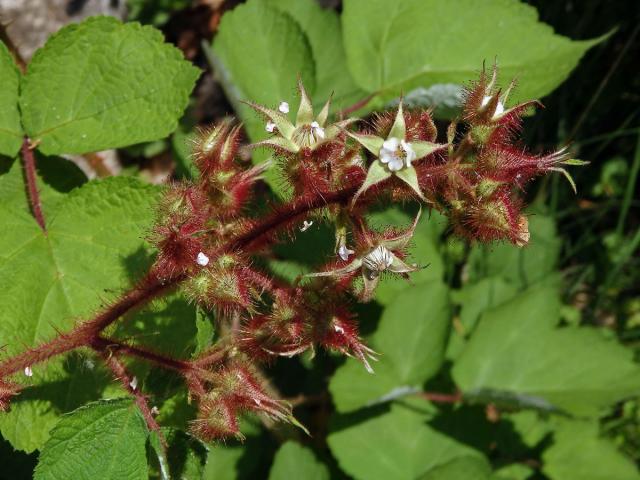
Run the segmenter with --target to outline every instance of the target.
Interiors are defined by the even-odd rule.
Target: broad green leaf
[[[517,291],[514,285],[497,276],[494,276],[485,278],[474,284],[465,285],[458,293],[455,300],[461,304],[460,321],[466,332],[469,333],[473,330],[481,313],[490,308],[494,307],[503,303],[516,295]]]
[[[335,421],[328,437],[328,443],[332,453],[344,471],[358,480],[413,480],[439,466],[461,456],[480,456],[476,451],[437,431],[425,423],[431,418],[413,405],[409,407],[395,403],[388,412],[367,419],[355,424],[353,416],[340,417]]]
[[[500,276],[510,284],[519,288],[523,288],[545,279],[554,271],[558,258],[561,246],[561,241],[558,237],[553,219],[543,215],[533,214],[528,217],[531,236],[529,244],[521,248],[517,248],[510,244],[502,243],[496,243],[474,246],[469,257],[469,276],[472,283],[486,276],[495,275]]]
[[[137,480],[146,480],[148,476],[146,453],[146,442],[148,431],[144,420],[135,403],[128,398],[91,403],[61,418],[51,435],[40,455],[34,478],[40,480],[72,479],[77,480]]]
[[[131,178],[119,177],[88,183],[64,196],[45,185],[40,187],[48,232],[45,236],[32,217],[27,204],[19,162],[14,162],[12,169],[0,178],[0,223],[5,229],[0,237],[0,326],[0,345],[6,346],[2,355],[11,355],[48,340],[74,326],[78,320],[87,318],[133,283],[150,263],[143,239],[153,218],[152,209],[160,190]],[[100,396],[105,384],[94,380],[94,374],[66,357],[33,366],[33,377],[19,376],[15,379],[29,387],[12,404],[11,412],[0,414],[0,429],[3,435],[15,448],[27,451],[41,448],[60,415]]]
[[[529,290],[506,303],[484,314],[466,347],[454,365],[453,378],[468,398],[484,402],[506,403],[516,407],[531,407],[546,410],[558,409],[577,415],[596,415],[604,408],[637,392],[640,388],[640,369],[633,359],[633,353],[594,328],[556,327],[559,317],[559,305],[554,287],[543,287]]]
[[[332,105],[333,109],[343,109],[364,98],[367,94],[356,86],[348,70],[344,49],[341,24],[338,14],[332,9],[323,9],[315,0],[268,0],[269,4],[294,18],[306,36],[310,45],[315,65],[316,87],[312,94],[314,104],[318,106],[323,104],[333,95]],[[297,71],[292,74],[297,75]]]
[[[476,456],[462,456],[453,459],[428,471],[425,475],[420,476],[418,480],[489,480],[491,476],[491,467],[487,460],[482,457]]]
[[[290,480],[294,479],[317,480],[327,480],[330,478],[327,466],[317,460],[311,450],[293,441],[288,441],[280,447],[274,458],[273,464],[270,471],[269,480]]]
[[[20,113],[18,107],[18,97],[20,78],[20,73],[10,53],[5,45],[0,40],[0,153],[2,155],[14,156],[19,151],[22,141],[23,135],[20,120]]]
[[[381,354],[379,362],[371,364],[376,372],[372,375],[368,374],[360,362],[350,359],[336,371],[331,380],[329,388],[338,411],[345,412],[370,404],[378,403],[421,388],[423,383],[438,371],[444,358],[444,352],[450,324],[450,313],[447,288],[439,281],[419,283],[399,293],[395,299],[384,311],[377,329],[370,341],[371,347]]]
[[[136,23],[123,24],[111,17],[93,17],[83,22],[67,26],[51,37],[42,49],[36,52],[21,83],[20,107],[25,130],[33,140],[40,143],[39,149],[46,154],[84,153],[160,139],[173,131],[186,106],[199,71],[183,58],[179,50],[163,41],[162,33],[151,27],[143,27]]]
[[[536,10],[516,0],[487,0],[480,2],[472,0],[402,0],[391,2],[387,0],[345,0],[342,20],[348,65],[357,84],[368,92],[380,92],[384,98],[397,97],[400,93],[441,84],[464,84],[476,77],[484,61],[491,63],[496,57],[501,68],[501,77],[506,84],[516,75],[519,81],[517,94],[519,98],[536,98],[548,94],[565,79],[586,51],[601,40],[575,41],[555,34],[549,26],[539,22]]]
[[[263,120],[249,107],[239,101],[251,101],[274,109],[282,101],[289,101],[292,112],[296,111],[297,99],[295,94],[298,74],[302,79],[308,92],[315,92],[315,68],[312,51],[307,38],[298,23],[290,16],[262,1],[251,0],[245,4],[240,5],[223,16],[213,46],[214,72],[220,77],[228,97],[232,102],[237,113],[244,122],[251,140],[255,142],[267,137]]]
[[[544,474],[552,480],[635,480],[640,479],[640,473],[634,462],[619,451],[611,440],[599,436],[597,423],[570,421],[563,421],[554,433],[552,445],[542,455]]]
[[[421,283],[433,280],[442,280],[444,273],[444,263],[438,248],[440,235],[447,224],[446,218],[437,212],[422,215],[408,249],[411,263],[416,263],[424,268],[410,274],[410,280],[390,275],[383,278],[376,289],[376,300],[385,305],[393,301],[400,292],[408,288],[413,284]],[[384,212],[371,215],[371,221],[379,229],[390,227],[401,229],[406,229],[413,219],[398,209],[389,209]]]

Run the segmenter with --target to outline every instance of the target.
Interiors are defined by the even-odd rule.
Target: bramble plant
[[[383,67],[374,81],[357,61],[352,69],[359,86],[347,85],[352,79],[336,79],[341,109],[333,108],[330,88],[316,84],[305,68],[290,73],[280,86],[297,80],[297,98],[270,91],[251,97],[253,79],[242,76],[234,50],[248,47],[232,43],[231,33],[279,18],[284,3],[253,1],[228,14],[209,55],[247,129],[230,117],[193,135],[189,149],[194,175],[160,188],[126,176],[73,184],[71,166],[57,155],[90,152],[160,139],[175,131],[199,72],[152,28],[99,16],[57,32],[21,72],[7,47],[1,44],[0,153],[20,160],[2,163],[0,220],[6,232],[1,240],[0,395],[0,430],[16,449],[41,451],[35,478],[79,478],[75,465],[83,465],[85,478],[147,478],[146,441],[159,457],[159,472],[168,478],[167,452],[183,427],[202,442],[246,438],[241,419],[256,413],[271,428],[273,419],[306,429],[306,420],[294,417],[293,404],[278,393],[266,376],[278,358],[300,356],[309,362],[321,350],[354,358],[360,364],[345,363],[332,377],[330,390],[339,413],[417,394],[436,404],[467,402],[585,415],[625,398],[635,388],[637,368],[620,348],[593,336],[593,348],[608,350],[618,363],[615,373],[588,368],[587,376],[559,377],[570,393],[553,391],[522,363],[518,381],[497,374],[501,357],[478,375],[476,359],[496,346],[473,337],[461,355],[461,344],[449,346],[454,363],[448,393],[424,393],[421,387],[443,365],[450,320],[447,288],[427,275],[433,258],[412,253],[412,245],[426,241],[430,222],[446,220],[452,234],[475,245],[500,241],[514,250],[527,248],[538,226],[525,209],[525,194],[533,179],[558,172],[575,185],[566,168],[586,163],[572,158],[567,147],[541,154],[528,152],[517,139],[524,119],[539,102],[513,100],[517,82],[501,85],[498,65],[482,67],[475,79],[467,75],[458,116],[444,129],[434,120],[432,108],[411,103],[418,82],[410,71]],[[326,232],[310,266],[303,271],[286,269],[287,249],[319,228]],[[422,414],[397,406],[366,428],[419,423],[425,436],[437,435],[423,426]],[[543,297],[532,287],[512,309],[514,322],[522,321],[522,336],[536,331],[528,315]],[[485,458],[445,439],[454,468],[489,470]],[[362,304],[375,300],[388,306],[370,345],[359,330],[368,313]],[[412,219],[400,214],[402,226],[380,226],[375,220],[382,206],[411,211]],[[80,450],[96,438],[115,460],[106,467]],[[579,394],[606,377],[619,386],[592,401]],[[494,323],[477,326],[478,335],[498,341],[502,318],[498,312]],[[331,450],[347,449],[354,431],[347,428],[330,437]],[[341,468],[358,478],[372,478],[366,468],[340,456]],[[591,43],[570,47],[554,37],[559,51],[576,61]],[[516,297],[517,289],[495,275],[501,301]],[[355,34],[347,39],[347,55],[368,58]],[[565,338],[547,322],[547,341],[563,351]],[[527,91],[545,93],[562,80],[562,74],[539,89],[522,75]],[[357,19],[362,0],[345,2],[345,18]],[[460,82],[459,75],[480,69],[480,63],[434,82]],[[402,290],[415,276],[427,298]],[[413,308],[430,320],[420,327],[407,322]],[[436,462],[420,471],[406,470],[399,478],[413,478],[440,465]],[[559,306],[553,301],[539,307],[552,318]],[[528,377],[536,387],[520,390],[512,385]],[[283,455],[309,455],[291,444]],[[575,358],[588,358],[589,348],[576,347]],[[492,300],[475,313],[463,312],[465,320],[496,304]],[[318,70],[316,77],[330,83],[333,74]],[[396,308],[397,325],[383,320]],[[277,101],[259,103],[263,96],[279,95]],[[401,347],[385,347],[393,336]],[[241,18],[253,9],[264,15]],[[523,352],[525,360],[542,353]],[[591,335],[577,329],[566,334]],[[322,94],[322,107],[312,104]],[[466,323],[470,332],[478,318]],[[399,98],[398,84],[407,89]]]

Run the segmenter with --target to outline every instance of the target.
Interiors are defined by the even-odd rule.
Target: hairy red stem
[[[142,306],[175,287],[186,278],[184,274],[160,281],[152,270],[141,283],[126,293],[115,303],[90,320],[77,326],[72,331],[8,359],[0,364],[0,379],[21,371],[26,368],[55,356],[84,346],[88,346],[99,340],[100,333],[119,318],[131,310]],[[331,204],[346,202],[356,191],[356,187],[350,186],[342,190],[324,195],[319,195],[311,200],[301,199],[293,202],[288,209],[276,213],[264,221],[257,224],[249,231],[231,240],[220,249],[220,253],[234,249],[243,248],[250,251],[251,245],[282,224],[310,211]],[[129,355],[135,355],[133,347],[127,347]],[[172,369],[184,372],[184,365]],[[149,356],[144,358],[153,361]]]
[[[138,388],[133,385],[133,380],[126,370],[124,366],[112,352],[104,349],[98,349],[98,352],[114,375],[121,383],[125,390],[134,396],[137,405],[141,412],[150,431],[155,431],[158,435],[163,449],[167,449],[167,441],[153,415],[146,398]]]
[[[458,403],[462,401],[462,393],[458,392],[451,394],[435,392],[421,392],[419,395],[428,400],[435,403],[447,403],[451,404]]]
[[[101,351],[106,351],[119,354],[124,354],[139,358],[144,359],[164,368],[176,371],[184,374],[193,368],[191,362],[171,358],[149,350],[135,346],[129,345],[118,340],[99,336],[91,341],[91,346],[95,349]]]
[[[21,155],[29,199],[32,212],[38,224],[46,235],[46,229],[44,217],[41,207],[40,197],[37,186],[37,181],[34,152],[31,147],[29,139],[25,136],[21,149]]]

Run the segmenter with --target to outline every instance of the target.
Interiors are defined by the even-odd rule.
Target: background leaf
[[[111,480],[116,478],[120,480],[146,480],[148,477],[145,445],[148,433],[144,420],[133,401],[129,399],[94,402],[61,418],[51,433],[51,437],[42,451],[35,472],[35,480],[56,480],[64,478],[78,480]]]
[[[189,95],[200,72],[184,59],[180,51],[164,42],[161,33],[152,27],[143,27],[135,23],[123,24],[111,17],[93,17],[81,23],[67,26],[51,37],[43,48],[36,52],[21,85],[20,106],[25,130],[33,141],[40,142],[39,149],[46,154],[83,153],[124,146],[165,137],[174,130],[187,104]]]
[[[288,441],[281,446],[274,458],[273,465],[270,471],[269,480],[289,480],[298,478],[308,480],[327,480],[330,478],[328,468],[316,459],[312,451],[293,441]]]
[[[554,34],[550,27],[538,22],[537,10],[516,0],[489,0],[481,2],[470,0],[457,0],[445,2],[437,0],[404,0],[393,2],[385,0],[345,0],[342,18],[348,64],[356,83],[366,91],[380,93],[383,98],[397,97],[400,93],[437,84],[464,84],[474,77],[484,61],[490,63],[497,57],[503,79],[519,78],[517,98],[539,98],[550,92],[562,82],[576,65],[586,50],[602,40],[576,41]]]
[[[551,287],[531,289],[483,315],[477,328],[455,365],[452,373],[457,384],[469,398],[477,397],[481,401],[515,402],[516,406],[549,409],[557,408],[578,415],[595,415],[603,408],[637,392],[640,388],[640,368],[634,363],[632,353],[594,328],[557,327],[559,316],[559,304]]]
[[[20,113],[18,109],[18,96],[20,79],[21,75],[10,53],[5,45],[0,40],[0,153],[2,155],[14,156],[20,148],[23,136],[20,120]]]
[[[421,388],[422,384],[438,371],[444,359],[444,352],[449,330],[450,314],[447,288],[440,282],[433,281],[415,285],[399,294],[396,298],[384,311],[377,329],[371,339],[371,347],[381,354],[379,362],[371,364],[375,371],[374,375],[369,374],[358,360],[350,359],[338,369],[332,378],[329,387],[337,410],[341,412],[349,411],[367,405],[382,401],[387,397]]]
[[[328,439],[329,445],[341,468],[358,480],[385,480],[393,478],[395,480],[413,480],[434,468],[460,456],[481,456],[472,449],[433,429],[425,423],[430,418],[430,414],[422,411],[414,405],[410,406],[394,404],[388,412],[359,422],[354,416],[337,417]]]
[[[544,473],[552,480],[571,480],[575,479],[588,480],[632,480],[640,478],[640,474],[636,465],[617,450],[613,442],[598,435],[598,423],[571,421],[561,421],[553,436],[553,444],[543,453]]]
[[[0,178],[0,222],[6,229],[6,233],[0,236],[0,328],[0,344],[6,345],[5,354],[11,355],[52,338],[60,331],[67,331],[80,319],[86,318],[132,283],[149,262],[143,238],[153,219],[152,209],[160,190],[131,178],[120,177],[88,183],[65,196],[44,185],[41,189],[48,231],[45,237],[28,210],[19,163],[15,161],[11,171]],[[104,387],[104,377],[86,368],[83,362],[59,358],[46,364],[33,366],[33,378],[22,377],[19,381],[31,386],[13,403],[11,411],[0,416],[0,429],[3,435],[15,448],[30,451],[42,447],[60,414],[76,408],[91,399],[97,398]]]

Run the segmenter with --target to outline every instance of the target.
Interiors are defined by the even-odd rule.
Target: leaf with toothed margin
[[[462,0],[452,1],[430,0],[407,0],[391,2],[387,0],[344,0],[342,18],[348,66],[356,83],[367,92],[376,93],[382,102],[419,87],[427,88],[436,84],[464,84],[477,76],[477,72],[484,62],[497,58],[502,77],[508,83],[514,76],[518,76],[517,100],[541,97],[551,92],[567,77],[588,49],[603,41],[606,37],[577,41],[555,34],[549,26],[539,21],[536,9],[517,0]],[[453,21],[434,21],[434,19],[456,19]],[[456,41],[442,41],[449,38]]]
[[[24,188],[20,164],[16,161],[8,173],[0,177],[0,223],[5,229],[0,237],[0,330],[0,345],[6,346],[2,355],[13,355],[71,329],[78,320],[88,318],[102,306],[116,298],[143,273],[151,261],[150,252],[143,239],[153,220],[153,207],[161,190],[157,187],[146,185],[133,178],[117,177],[87,183],[64,195],[45,184],[39,184],[47,228],[47,236],[40,230],[30,212]],[[30,452],[43,446],[60,415],[81,405],[91,398],[99,398],[105,386],[104,378],[67,355],[33,367],[33,377],[18,376],[15,380],[28,387],[12,404],[10,413],[0,414],[0,430],[4,438],[11,442],[14,448]]]
[[[20,107],[23,125],[30,138],[39,143],[39,149],[46,154],[85,153],[163,138],[173,131],[188,102],[189,97],[200,71],[188,62],[177,48],[164,42],[162,34],[155,28],[134,23],[124,24],[111,17],[100,16],[90,18],[80,23],[66,26],[50,38],[44,46],[36,52],[21,83],[20,90]]]
[[[34,480],[53,480],[62,479],[87,480],[146,480],[148,476],[146,445],[148,430],[143,417],[132,399],[116,399],[91,403],[61,418],[41,452],[34,476]]]
[[[374,375],[367,373],[361,363],[353,359],[348,359],[346,363],[337,370],[331,380],[329,388],[337,410],[341,412],[350,411],[364,406],[388,401],[394,397],[394,393],[399,391],[409,393],[421,388],[423,383],[438,371],[444,359],[445,347],[449,332],[450,310],[447,287],[438,281],[433,281],[414,285],[399,293],[384,311],[377,329],[370,340],[370,346],[380,354],[379,362],[372,364]]]
[[[22,142],[23,134],[20,119],[20,113],[18,107],[18,96],[20,79],[21,75],[10,53],[4,43],[0,42],[0,154],[4,155],[13,156],[19,151]]]

